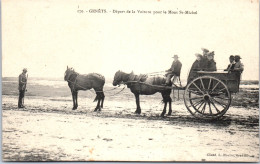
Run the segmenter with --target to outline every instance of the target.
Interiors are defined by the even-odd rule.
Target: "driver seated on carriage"
[[[181,72],[182,63],[177,59],[179,58],[178,55],[175,55],[171,58],[174,58],[174,61],[172,63],[171,68],[170,68],[167,70],[165,71],[167,72],[165,76],[167,77],[166,80],[166,85],[170,85],[172,77],[174,77],[173,79],[173,83],[178,79],[176,78],[180,76],[180,70]]]

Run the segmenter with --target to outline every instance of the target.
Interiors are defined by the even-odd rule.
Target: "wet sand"
[[[113,99],[106,99],[104,109],[100,112],[93,112],[96,103],[92,103],[93,99],[79,98],[79,108],[74,111],[71,110],[72,106],[71,98],[67,97],[54,98],[27,96],[25,100],[26,109],[17,109],[17,96],[11,96],[3,95],[2,109],[2,120],[3,138],[2,145],[4,161],[112,161],[218,161],[255,162],[259,160],[259,115],[258,108],[252,107],[245,108],[237,107],[231,107],[220,121],[209,122],[203,121],[192,117],[185,107],[182,101],[173,102],[173,114],[164,118],[159,117],[163,106],[161,99],[155,96],[141,96],[142,115],[138,115],[134,114],[135,108],[134,96],[119,96]]]

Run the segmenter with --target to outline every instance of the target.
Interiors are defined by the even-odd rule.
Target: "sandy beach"
[[[173,114],[164,118],[159,117],[162,110],[161,99],[159,93],[152,96],[141,96],[142,115],[138,115],[134,114],[135,108],[134,96],[128,90],[124,90],[121,94],[114,97],[108,97],[105,102],[104,109],[100,112],[93,112],[96,104],[92,102],[92,98],[79,97],[79,108],[74,111],[71,110],[72,102],[70,97],[50,97],[27,96],[25,100],[26,108],[22,109],[17,109],[17,96],[9,95],[3,95],[2,109],[3,157],[3,161],[232,161],[240,162],[247,161],[256,162],[259,158],[259,112],[257,107],[231,107],[221,120],[212,122],[206,122],[192,117],[181,100],[173,102]],[[81,92],[81,94],[87,94],[87,92]]]

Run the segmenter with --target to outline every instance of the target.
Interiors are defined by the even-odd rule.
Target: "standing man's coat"
[[[18,104],[18,108],[24,108],[24,106],[23,101],[26,89],[27,79],[26,75],[27,71],[27,69],[23,69],[23,73],[20,74],[18,80],[19,80],[18,83],[19,97]]]

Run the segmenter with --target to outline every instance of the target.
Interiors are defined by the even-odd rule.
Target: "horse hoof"
[[[166,114],[169,116],[171,116],[171,113]]]
[[[72,110],[76,110],[76,108],[72,108]]]
[[[163,118],[165,117],[164,114],[159,115]]]

